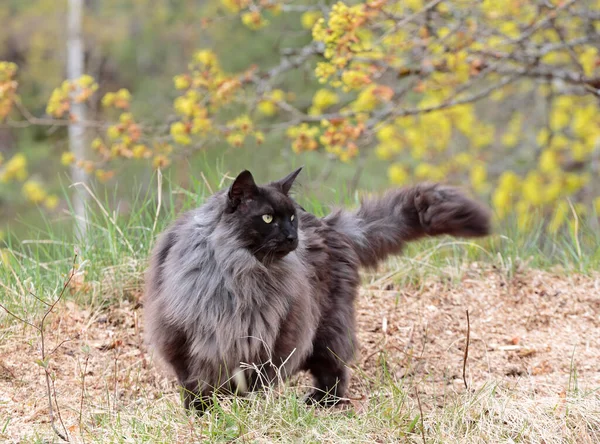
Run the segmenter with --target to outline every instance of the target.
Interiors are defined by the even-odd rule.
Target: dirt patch
[[[400,287],[381,279],[363,288],[359,297],[357,319],[361,348],[355,364],[350,396],[363,399],[382,377],[422,381],[418,388],[425,396],[443,392],[465,390],[462,378],[463,360],[467,329],[466,310],[470,313],[470,344],[467,365],[467,382],[473,389],[490,381],[513,381],[515,387],[532,394],[560,396],[577,385],[581,389],[600,388],[600,276],[560,275],[549,272],[527,271],[509,279],[498,269],[471,267],[458,280],[441,277],[427,278],[423,283]],[[169,392],[176,401],[176,390],[172,381],[157,371],[146,355],[141,338],[141,308],[138,297],[106,309],[91,311],[69,302],[61,303],[50,319],[46,349],[52,351],[49,368],[53,376],[61,416],[67,430],[74,433],[78,430],[81,406],[92,427],[100,424],[110,413],[129,405],[149,403]],[[0,438],[16,440],[21,436],[39,433],[46,436],[49,429],[48,404],[42,369],[35,361],[39,356],[39,339],[33,330],[15,324],[1,330],[0,357]]]
[[[367,373],[376,374],[384,357],[388,372],[398,377],[414,376],[441,384],[452,385],[457,389],[464,388],[462,373],[467,330],[467,309],[470,317],[470,341],[467,364],[467,382],[474,388],[489,380],[509,379],[526,390],[545,395],[559,394],[570,388],[598,388],[600,382],[600,276],[586,277],[580,275],[560,276],[548,272],[530,271],[509,279],[496,269],[482,271],[475,268],[466,272],[458,283],[446,281],[442,278],[428,279],[420,288],[365,288],[362,292],[358,314],[359,336],[362,343],[360,365]]]

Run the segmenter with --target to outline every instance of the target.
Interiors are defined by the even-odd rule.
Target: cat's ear
[[[287,195],[289,192],[296,178],[300,172],[304,167],[300,167],[285,177],[273,183],[280,188],[283,194]]]
[[[229,189],[228,194],[230,202],[233,206],[237,206],[241,202],[245,200],[250,199],[258,193],[258,188],[251,173],[247,170],[244,170],[238,175]]]

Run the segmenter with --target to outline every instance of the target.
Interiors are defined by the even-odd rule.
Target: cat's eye
[[[295,217],[294,215],[291,215],[290,220],[293,221],[294,221]]]
[[[273,218],[274,217],[270,214],[263,214],[262,217],[263,221],[268,224],[272,222]]]

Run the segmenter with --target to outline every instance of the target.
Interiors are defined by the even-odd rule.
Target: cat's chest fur
[[[317,302],[313,296],[307,266],[302,259],[302,247],[274,263],[266,265],[258,261],[246,250],[238,248],[232,240],[232,233],[221,227],[212,227],[204,223],[201,213],[185,227],[179,238],[179,243],[186,247],[177,248],[178,254],[169,257],[171,273],[164,277],[164,287],[170,289],[171,301],[167,306],[170,313],[166,313],[168,318],[177,319],[189,339],[188,343],[190,358],[195,361],[217,361],[233,369],[242,363],[259,364],[272,359],[274,354],[279,353],[278,338],[282,335],[299,338],[282,352],[294,354],[293,359],[289,360],[289,366],[297,367],[310,351],[318,320]],[[291,322],[297,317],[303,318],[302,324]]]

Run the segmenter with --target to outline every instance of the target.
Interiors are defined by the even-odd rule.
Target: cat
[[[303,209],[288,194],[301,168],[279,180],[259,187],[248,170],[241,172],[229,187],[209,197],[203,205],[182,215],[156,241],[147,274],[144,302],[145,329],[149,344],[174,372],[182,388],[184,407],[201,412],[210,405],[213,394],[246,392],[286,379],[301,370],[308,370],[314,378],[314,388],[306,396],[306,402],[332,406],[345,397],[348,384],[347,364],[351,361],[356,349],[354,302],[359,288],[359,269],[375,267],[390,255],[399,253],[406,242],[429,236],[448,234],[469,237],[485,236],[490,233],[490,214],[487,208],[450,186],[425,183],[389,191],[382,196],[366,198],[357,210],[338,209],[321,219]]]

